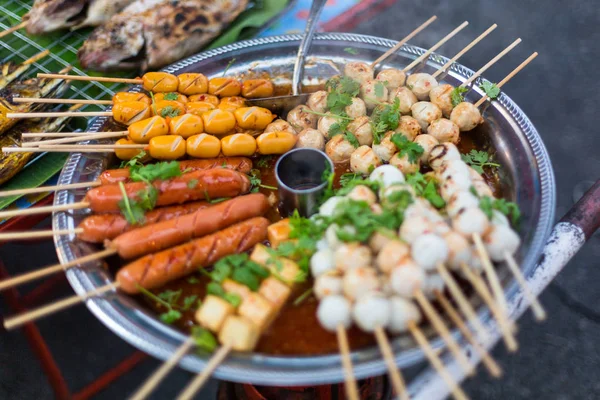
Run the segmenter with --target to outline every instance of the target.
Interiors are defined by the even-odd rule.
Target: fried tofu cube
[[[218,338],[221,344],[227,344],[231,346],[233,350],[240,351],[252,351],[256,345],[260,336],[260,332],[257,326],[251,321],[243,316],[235,315],[231,315],[226,318],[223,324],[222,328],[219,333]]]
[[[238,314],[247,318],[255,324],[261,332],[268,327],[275,317],[276,313],[275,307],[261,295],[253,292],[243,300],[238,309]]]
[[[222,281],[222,286],[225,292],[235,294],[239,296],[242,300],[246,298],[251,292],[251,291],[248,287],[244,285],[234,281],[231,279],[226,279]]]
[[[263,280],[257,292],[264,297],[268,301],[275,306],[275,308],[279,310],[285,303],[291,294],[291,289],[287,285],[276,278],[271,276]]]
[[[268,239],[270,243],[273,248],[277,248],[281,242],[289,240],[289,237],[291,228],[289,222],[289,217],[278,222],[269,225],[268,230]]]
[[[232,304],[221,298],[213,295],[207,295],[202,303],[201,307],[196,311],[195,318],[198,323],[205,328],[213,332],[219,332],[225,319],[229,316],[235,314],[235,309]]]
[[[293,285],[296,281],[301,272],[300,267],[292,260],[282,257],[277,257],[270,254],[266,246],[257,243],[250,257],[251,260],[266,267],[270,272],[282,281],[289,286]]]

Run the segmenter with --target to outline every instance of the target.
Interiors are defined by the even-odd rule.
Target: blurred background
[[[557,180],[557,219],[561,217],[590,184],[600,176],[598,152],[600,141],[594,127],[600,126],[599,93],[596,72],[600,39],[598,2],[593,0],[560,1],[554,0],[453,1],[423,0],[417,2],[399,1],[386,3],[382,12],[371,14],[367,8],[345,22],[346,30],[398,40],[432,15],[438,15],[438,20],[411,43],[427,48],[466,19],[470,26],[439,50],[441,54],[451,56],[461,49],[473,38],[495,22],[500,26],[490,36],[461,59],[461,63],[476,70],[519,36],[524,40],[505,60],[487,72],[486,78],[497,82],[533,51],[541,53],[537,59],[506,86],[505,92],[519,104],[536,126],[549,150]],[[600,251],[598,239],[592,238],[540,298],[550,314],[548,320],[541,324],[535,323],[528,312],[519,323],[519,352],[508,355],[499,345],[493,354],[506,371],[502,380],[493,380],[481,371],[463,385],[472,399],[600,399],[600,345],[600,295],[596,283],[600,281],[600,271],[597,267]],[[39,322],[40,329],[71,390],[77,391],[135,350],[108,330],[84,307],[77,307]],[[53,395],[40,366],[21,331],[0,334],[0,399],[51,399]],[[0,246],[0,256],[12,274],[53,264],[57,259],[52,243]],[[141,383],[159,364],[148,358],[94,397],[98,399],[122,398]],[[151,398],[172,399],[191,376],[186,372],[176,371],[161,385]],[[214,399],[217,383],[213,381],[197,398]],[[71,293],[67,283],[57,285],[53,296],[60,297]],[[0,313],[6,313],[6,304],[0,301]],[[298,18],[303,16],[301,9],[295,11]]]

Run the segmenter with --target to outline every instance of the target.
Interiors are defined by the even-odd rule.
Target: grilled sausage
[[[76,236],[83,241],[94,243],[102,243],[106,240],[111,240],[126,232],[139,227],[139,225],[132,225],[128,223],[125,217],[120,214],[97,214],[85,218],[79,226],[84,231]],[[158,208],[151,211],[145,214],[144,225],[157,223],[179,217],[211,206],[211,204],[205,201],[200,201],[181,205]]]
[[[217,168],[224,168],[248,174],[252,168],[252,162],[250,159],[243,157],[219,157],[217,158],[198,160],[189,160],[181,161],[179,164],[181,171],[185,171],[192,172],[201,170],[205,170]],[[119,169],[112,169],[106,170],[100,175],[99,179],[103,185],[111,184],[115,184],[119,182],[129,182],[130,172],[129,168],[123,168]]]
[[[250,182],[247,176],[238,172],[223,168],[215,168],[215,169],[195,171],[169,180],[160,180],[153,182],[153,186],[158,192],[156,206],[174,205],[196,200],[226,197],[234,197],[248,192],[250,188]],[[124,199],[119,185],[105,185],[89,190],[84,200],[89,203],[91,210],[96,213],[108,213],[120,211],[119,203]],[[128,198],[135,201],[139,201],[140,193],[144,193],[147,184],[143,182],[131,182],[123,185]]]
[[[129,259],[152,253],[210,234],[247,219],[264,215],[269,208],[269,202],[263,194],[257,193],[231,199],[209,208],[197,210],[196,212],[158,223],[144,226],[130,231],[121,235],[111,242],[107,243],[107,247],[116,249],[122,258]]]
[[[218,232],[173,248],[143,257],[127,265],[118,272],[116,278],[121,288],[127,293],[134,294],[139,292],[139,287],[150,289],[160,287],[169,282],[175,280],[193,272],[199,267],[209,266],[225,256],[246,251],[256,244],[266,240],[269,221],[262,217],[256,217],[234,225]]]

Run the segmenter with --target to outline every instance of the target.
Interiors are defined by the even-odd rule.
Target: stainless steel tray
[[[502,165],[501,171],[504,193],[518,203],[523,213],[521,232],[523,243],[518,258],[526,274],[532,270],[553,223],[555,208],[555,183],[550,160],[538,133],[522,110],[507,95],[503,94],[484,113],[487,122],[482,132],[497,150],[497,157]],[[343,375],[339,356],[335,354],[315,357],[281,357],[255,353],[251,354],[232,354],[215,372],[214,376],[224,380],[269,385],[290,385],[321,384],[343,381]],[[201,53],[166,68],[167,72],[178,73],[196,71],[212,76],[220,75],[233,58],[236,58],[227,74],[267,71],[276,76],[285,76],[290,74],[300,37],[296,34],[248,40]],[[138,301],[120,292],[108,296],[87,300],[87,306],[102,322],[119,336],[134,346],[160,359],[167,359],[185,338],[184,334],[161,322]],[[395,41],[369,36],[338,33],[318,34],[313,43],[305,77],[305,84],[311,84],[340,72],[335,68],[348,60],[373,60],[394,45]],[[60,184],[95,180],[108,163],[108,156],[72,154],[61,173]],[[66,274],[76,293],[81,294],[109,283],[113,278],[99,264],[71,269]],[[386,368],[377,348],[366,348],[352,353],[356,378],[385,374]],[[401,337],[392,341],[399,367],[408,367],[425,359],[422,351],[407,337]],[[94,251],[93,247],[67,236],[54,238],[58,257],[64,263]],[[398,67],[405,66],[425,51],[419,47],[404,46],[402,51],[388,61],[388,65]],[[84,216],[78,213],[56,213],[53,217],[53,228],[66,229],[76,227]],[[181,367],[196,372],[202,370],[209,354],[190,354],[182,360]],[[445,81],[457,85],[471,76],[474,71],[455,63]],[[55,204],[61,205],[82,200],[85,191],[61,191],[56,194]],[[500,271],[508,298],[515,295],[517,286],[502,267]],[[434,55],[421,68],[429,73],[447,61],[445,57]],[[90,131],[98,131],[107,120],[99,118],[91,122]],[[471,101],[477,100],[483,93],[475,87],[466,97]],[[490,316],[487,309],[480,307],[479,316],[489,322]],[[434,347],[443,347],[440,338],[431,337]],[[349,46],[359,52],[355,56],[343,50]]]

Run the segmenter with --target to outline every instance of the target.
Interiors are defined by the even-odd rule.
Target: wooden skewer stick
[[[501,52],[497,55],[481,68],[461,85],[461,86],[465,87],[472,83],[476,79],[494,64],[505,55],[518,45],[522,40],[518,38]]]
[[[465,263],[461,264],[461,269],[466,277],[489,308],[497,322],[500,328],[506,346],[509,351],[514,352],[519,348],[513,333],[513,326],[506,316],[499,308],[493,299],[485,284],[481,278],[470,270],[470,269]]]
[[[344,371],[345,393],[349,400],[360,400],[357,384],[354,376],[347,335],[346,331],[343,325],[338,325],[336,330],[342,365]]]
[[[0,38],[4,37],[10,34],[27,26],[28,21],[26,20],[18,24],[1,32],[0,33]]]
[[[114,114],[111,112],[93,112],[71,111],[67,111],[63,112],[36,112],[14,113],[7,113],[6,118],[19,119],[34,118],[73,117],[92,117],[107,116],[111,116]]]
[[[473,241],[481,261],[489,284],[497,304],[505,315],[507,311],[507,301],[501,284],[498,276],[484,246],[480,234],[473,234]]]
[[[46,152],[64,152],[93,153],[100,153],[113,152],[119,149],[138,149],[142,150],[147,149],[148,145],[137,145],[133,144],[117,145],[80,145],[57,144],[53,145],[41,145],[38,147],[6,147],[2,148],[2,152],[7,153],[16,153],[23,152],[27,153]]]
[[[65,211],[69,211],[73,210],[84,209],[89,207],[89,203],[81,202],[80,203],[59,205],[55,205],[38,207],[31,207],[24,209],[12,210],[0,212],[0,219],[10,218],[20,216],[32,215]]]
[[[65,235],[78,234],[83,233],[83,228],[74,228],[76,229],[53,230],[40,231],[18,232],[12,232],[0,233],[0,241],[15,240],[28,240],[32,239],[52,237],[56,235]]]
[[[90,134],[89,132],[85,132],[41,132],[23,133],[21,134],[22,138],[28,138],[53,137],[57,138],[72,137],[78,137],[85,136]]]
[[[49,55],[50,53],[50,51],[49,50],[45,50],[41,52],[24,61],[22,64],[24,65],[28,65],[32,64]]]
[[[383,61],[396,52],[406,43],[419,33],[437,19],[437,16],[434,15],[422,24],[408,35],[401,40],[394,46],[373,62],[371,64],[371,68],[375,68],[379,63]]]
[[[76,259],[64,264],[57,264],[35,271],[23,274],[13,278],[0,281],[0,292],[8,288],[13,287],[56,273],[63,271],[76,266],[81,266],[89,262],[99,260],[107,257],[116,254],[116,249],[105,249],[105,250]]]
[[[191,337],[188,337],[172,356],[157,369],[128,400],[143,400],[147,398],[156,387],[172,370],[192,347],[194,343]]]
[[[383,328],[380,326],[375,329],[375,336],[381,351],[388,370],[388,373],[394,389],[401,400],[410,400],[406,388],[406,386],[399,369],[396,365],[393,351]]]
[[[458,285],[458,284],[443,264],[439,264],[437,267],[438,271],[463,314],[472,325],[478,336],[482,341],[486,341],[489,337],[489,332],[483,325],[477,315],[476,312]]]
[[[45,140],[39,141],[24,142],[22,143],[28,146],[42,146],[55,144],[70,143],[76,143],[82,141],[100,139],[113,138],[127,136],[129,131],[119,131],[117,132],[109,132],[93,134],[82,135],[74,137],[55,139]]]
[[[408,71],[428,57],[436,50],[444,44],[469,24],[467,20],[443,38],[423,54],[402,70],[404,72]]]
[[[431,77],[435,78],[444,71],[451,65],[482,40],[490,33],[497,28],[497,24],[494,24],[475,39],[446,63],[435,72]]]
[[[5,191],[0,191],[0,197],[20,196],[24,195],[49,192],[61,190],[77,189],[82,188],[89,188],[99,186],[102,184],[100,181],[94,181],[92,182],[84,182],[69,184],[49,186],[43,186],[35,188],[25,189],[20,189]]]
[[[466,400],[468,397],[449,373],[437,354],[432,348],[423,332],[419,329],[415,323],[411,321],[408,324],[408,328],[418,344],[423,350],[430,363],[446,383],[450,389],[453,395],[456,400]]]
[[[472,376],[474,374],[474,370],[473,366],[462,352],[458,344],[452,336],[449,330],[441,317],[433,307],[422,291],[418,290],[414,293],[415,299],[429,319],[437,333],[441,336],[450,351],[454,356],[465,372],[468,376]]]
[[[137,84],[142,84],[144,80],[140,79],[114,78],[108,77],[81,76],[79,75],[62,75],[58,74],[38,73],[37,76],[39,78],[62,79],[69,80],[88,81],[103,82],[114,83]]]
[[[499,83],[496,85],[499,89],[511,79],[526,66],[534,59],[539,55],[535,52],[531,55],[517,67],[510,73]],[[485,96],[475,103],[475,106],[478,107],[482,104],[489,98],[486,94]]]
[[[475,350],[479,355],[484,365],[492,376],[497,378],[502,375],[502,370],[500,367],[484,348],[477,342],[477,340],[462,320],[458,312],[446,297],[440,292],[436,290],[434,294],[444,310],[448,315],[449,317],[458,328],[466,339],[472,344]]]
[[[231,350],[231,346],[226,344],[221,346],[217,352],[213,355],[202,372],[195,377],[178,396],[176,400],[192,400],[195,394],[199,391],[215,370],[227,356]]]
[[[66,99],[44,98],[18,97],[13,98],[13,103],[33,103],[56,104],[72,104],[95,105],[111,105],[113,104],[111,100],[98,100],[76,99]]]
[[[536,297],[530,290],[526,280],[522,273],[513,256],[509,253],[505,251],[505,260],[509,268],[515,277],[522,289],[525,297],[529,302],[531,306],[532,311],[535,317],[539,321],[546,320],[546,313],[543,307],[539,301]]]
[[[86,293],[82,296],[76,295],[66,298],[50,304],[22,314],[9,318],[5,319],[4,324],[5,329],[11,330],[31,321],[47,316],[70,307],[77,304],[84,302],[92,297],[98,296],[104,293],[115,290],[120,286],[118,282],[114,282],[101,287]]]

